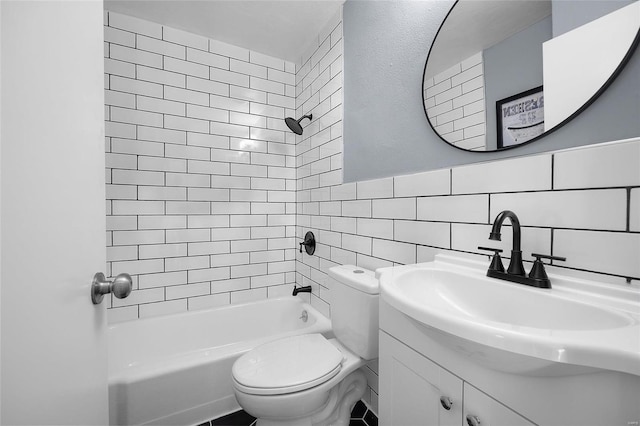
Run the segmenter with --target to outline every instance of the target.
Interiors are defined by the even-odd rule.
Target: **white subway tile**
[[[243,100],[262,103],[262,104],[266,103],[266,94],[265,92],[247,88],[235,86],[230,86],[229,95],[230,97]],[[266,114],[262,114],[259,112],[250,111],[253,113],[263,115],[268,115]]]
[[[166,115],[165,117],[164,124],[165,128],[194,132],[208,133],[209,129],[209,122],[204,120],[182,117]]]
[[[162,26],[158,24],[136,18],[126,15],[124,15],[110,11],[108,19],[109,21],[109,26],[140,34],[143,34],[151,37],[158,38],[162,38]]]
[[[211,177],[211,187],[214,188],[242,189],[250,189],[251,187],[250,178],[241,176],[222,176],[216,175]]]
[[[425,196],[430,195],[445,195],[450,193],[450,169],[439,170],[409,175],[399,176],[394,176],[394,193],[395,197]]]
[[[395,263],[408,264],[416,263],[416,246],[413,244],[409,244],[400,242],[376,239],[373,239],[373,248],[372,255],[379,258],[395,262]]]
[[[214,148],[229,149],[229,137],[225,136],[213,135],[209,135],[198,133],[187,133],[187,144],[190,145],[201,146],[205,147]]]
[[[209,106],[209,95],[206,93],[190,90],[174,87],[168,86],[164,86],[164,98],[167,99],[172,100],[205,106]]]
[[[210,233],[208,229],[173,229],[171,230],[165,230],[167,244],[168,243],[193,242],[210,241]]]
[[[163,68],[166,70],[182,74],[189,76],[197,77],[205,79],[209,77],[209,67],[198,63],[186,61],[174,58],[168,57],[164,57],[164,63]],[[205,54],[207,52],[202,52]]]
[[[627,214],[627,195],[625,189],[615,190],[592,190],[541,192],[502,194],[491,194],[491,211],[490,216],[492,220],[503,210],[511,210],[516,213],[522,225],[561,228],[575,228],[625,231]]]
[[[260,165],[233,164],[231,165],[231,175],[236,176],[261,177],[267,177],[267,172],[268,170],[266,166]]]
[[[229,112],[229,122],[233,124],[248,126],[259,127],[266,127],[266,118],[261,116],[255,115],[236,112]]]
[[[185,103],[171,101],[153,98],[137,95],[137,109],[141,110],[167,114],[185,116]]]
[[[211,255],[230,252],[230,245],[229,241],[215,241],[211,242],[188,242],[188,256]],[[223,266],[225,265],[212,264],[210,266]]]
[[[251,203],[245,202],[211,202],[212,213],[217,214],[249,214],[251,211]]]
[[[210,214],[210,202],[180,201],[171,201],[166,203],[166,214],[173,214],[177,215],[186,214]]]
[[[357,182],[357,198],[360,199],[383,198],[393,198],[393,178],[388,178],[365,181]]]
[[[267,69],[265,66],[254,64],[248,62],[231,59],[229,68],[231,71],[262,78],[267,79]]]
[[[186,298],[182,300],[177,300],[152,303],[141,304],[139,307],[139,312],[140,318],[145,318],[161,316],[175,314],[187,311],[187,303]]]
[[[640,186],[640,138],[635,140],[582,148],[554,154],[554,189],[591,188],[625,186]]]
[[[558,262],[558,265],[590,271],[594,271],[636,278],[640,277],[640,234],[635,233],[563,230],[554,230],[554,247],[553,254],[557,256],[563,256],[567,258],[566,262]]]
[[[397,198],[395,199],[372,200],[372,217],[375,218],[402,219],[416,219],[416,198]]]
[[[131,63],[121,61],[108,58],[104,58],[105,81],[109,84],[109,80],[108,75],[112,75],[124,77],[135,78],[136,74],[136,65]]]
[[[248,86],[249,88],[269,92],[269,94],[273,94],[284,95],[285,91],[285,85],[281,83],[264,79],[257,77],[250,76],[248,77],[250,81]],[[281,104],[276,106],[282,106]]]
[[[342,212],[343,216],[350,217],[371,217],[371,213],[372,209],[370,200],[361,200],[357,201],[344,201],[342,204]]]
[[[218,135],[243,138],[249,138],[249,128],[245,126],[241,126],[232,124],[221,123],[215,122],[210,122],[210,133]]]
[[[204,283],[199,283],[184,285],[169,287],[166,290],[166,300],[179,299],[184,299],[188,297],[194,297],[206,295],[210,295],[210,283],[206,282],[202,282]]]
[[[157,54],[114,44],[111,44],[109,53],[111,58],[131,63],[149,66],[149,67],[162,68],[162,56]]]
[[[111,145],[112,152],[116,152],[129,154],[133,154],[155,156],[162,156],[164,153],[164,145],[160,143],[148,142],[125,139],[112,139]]]
[[[187,161],[183,159],[161,158],[157,157],[139,156],[138,159],[138,170],[158,171],[179,172],[186,172]],[[167,180],[167,185],[171,186],[168,179]]]
[[[149,229],[177,229],[186,228],[186,216],[160,215],[162,216],[140,216],[138,219],[138,227],[140,230]]]
[[[497,161],[452,168],[452,190],[454,194],[473,193],[500,192],[546,190],[551,189],[551,155],[540,155],[534,156]]]
[[[122,138],[127,138],[134,139],[136,136],[136,126],[129,124],[110,122],[108,120],[105,124],[105,136],[109,137]]]
[[[229,84],[217,82],[190,76],[186,76],[186,88],[193,90],[218,95],[224,96],[228,96],[230,91],[229,88]]]
[[[139,246],[139,255],[140,259],[152,259],[176,257],[187,256],[187,244],[159,244],[157,245],[143,245]]]
[[[121,200],[115,200],[111,203],[113,204],[113,209],[112,213],[115,215],[145,215],[164,214],[164,203],[161,201],[143,201]]]
[[[217,54],[234,58],[245,61],[249,61],[249,50],[240,47],[215,40],[209,40],[209,51]]]
[[[208,40],[204,37],[169,27],[164,26],[162,36],[163,40],[168,41],[175,43],[192,47],[203,50],[208,50]]]
[[[205,188],[188,188],[188,199],[191,201],[229,201],[229,189]]]
[[[191,283],[207,281],[213,281],[226,279],[230,278],[230,267],[221,267],[219,268],[213,268],[193,270],[188,270],[188,282]]]
[[[230,293],[224,293],[220,294],[215,294],[197,297],[192,297],[187,299],[188,303],[188,310],[190,311],[214,308],[224,306],[230,304]]]
[[[162,127],[163,123],[163,115],[155,113],[130,109],[115,107],[111,107],[111,120],[116,122],[141,125],[145,126]]]
[[[187,104],[187,117],[194,118],[224,122],[229,122],[229,111],[213,108],[206,107],[197,105]]]
[[[138,319],[138,305],[131,306],[116,308],[112,308],[107,310],[107,320],[109,325],[114,324],[121,322],[134,320]]]
[[[155,97],[163,97],[163,86],[158,84],[112,75],[110,78],[110,89],[112,90],[124,92],[132,94],[137,94]]]
[[[263,275],[267,274],[267,264],[262,263],[262,264],[241,265],[231,266],[231,278],[237,278],[253,276]]]
[[[105,42],[113,43],[118,44],[125,46],[131,47],[135,47],[136,37],[134,33],[110,27],[104,27],[104,38]]]
[[[206,175],[191,174],[181,173],[166,173],[166,185],[171,186],[177,186],[200,187],[210,187],[210,176]],[[178,161],[184,161],[182,160],[175,160]]]
[[[196,49],[188,48],[187,51],[187,59],[188,61],[213,67],[225,69],[229,70],[229,58],[227,57],[211,53]],[[204,78],[208,78],[208,74],[202,77]]]
[[[106,227],[107,231],[118,230],[134,230],[138,229],[137,224],[138,223],[137,216],[109,216],[109,214],[106,218]]]
[[[138,200],[186,200],[186,188],[174,187],[148,186],[138,186]]]
[[[166,42],[164,41],[138,34],[135,39],[137,43],[136,48],[142,50],[148,51],[185,60],[186,55],[186,47],[173,43]]]
[[[138,260],[138,246],[115,246],[113,247],[107,247],[106,258],[108,262],[116,261],[131,260]]]
[[[250,77],[246,75],[224,70],[218,68],[210,67],[209,74],[209,79],[215,81],[221,82],[244,87],[250,87],[249,82]]]
[[[228,215],[194,215],[188,217],[188,228],[208,228],[225,227],[229,227],[230,220]]]
[[[369,237],[360,236],[356,235],[344,234],[342,236],[342,248],[346,250],[352,251],[368,255],[371,255],[372,247],[372,239]]]
[[[165,259],[165,272],[180,271],[184,271],[207,268],[209,267],[209,260],[208,256],[188,256],[190,257],[170,258]]]
[[[230,293],[231,297],[231,303],[234,304],[246,303],[256,301],[263,300],[267,298],[267,288],[258,288],[254,289],[239,291],[235,291]]]
[[[149,244],[159,244],[164,243],[164,231],[160,230],[147,230],[143,231],[113,231],[113,245],[126,245]]]
[[[111,153],[106,154],[105,164],[107,168],[132,169],[137,169],[137,157],[134,155],[123,154]]]
[[[115,184],[154,185],[164,185],[164,174],[159,172],[138,171],[132,170],[128,170],[114,169],[112,172],[112,182]]]
[[[394,223],[394,240],[399,241],[445,248],[450,248],[450,223],[433,222],[407,221],[396,220]]]
[[[186,284],[187,280],[187,271],[180,271],[178,272],[166,272],[150,274],[144,274],[139,276],[139,288],[142,289]]]
[[[250,228],[216,228],[211,230],[211,235],[212,241],[234,241],[244,239],[251,239],[251,232]]]
[[[433,221],[456,222],[488,223],[489,203],[489,195],[469,195],[467,196],[440,196],[420,198],[417,199],[417,220]]]
[[[245,265],[249,263],[249,253],[243,253],[216,254],[210,256],[211,267],[215,267],[231,266],[240,265]]]
[[[268,241],[265,239],[257,239],[252,236],[252,239],[230,241],[231,249],[231,253],[245,252],[258,251],[262,251],[267,250],[268,246]]]
[[[276,69],[284,72],[285,64],[283,60],[256,52],[250,51],[250,63],[257,64]]]
[[[188,160],[188,173],[198,173],[211,174],[213,175],[218,174],[229,175],[230,165],[227,163],[208,161]]]

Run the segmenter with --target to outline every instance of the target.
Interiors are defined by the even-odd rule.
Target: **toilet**
[[[257,426],[293,425],[300,426],[348,426],[352,407],[362,398],[367,386],[366,376],[361,368],[369,361],[378,358],[378,320],[379,284],[373,272],[355,266],[343,265],[330,268],[331,313],[334,338],[328,339],[320,334],[308,334],[284,338],[261,345],[241,356],[234,364],[232,370],[234,392],[238,402],[245,411],[257,418]]]

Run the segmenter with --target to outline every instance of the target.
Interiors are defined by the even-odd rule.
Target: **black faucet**
[[[486,275],[490,277],[496,278],[540,288],[551,288],[551,284],[544,268],[541,258],[564,261],[567,258],[531,253],[536,259],[528,276],[525,271],[522,259],[521,242],[521,234],[520,223],[515,213],[509,210],[506,210],[499,213],[494,221],[489,239],[501,241],[501,234],[500,230],[505,219],[509,218],[511,222],[513,230],[513,238],[510,265],[505,273],[499,253],[503,250],[483,247],[478,247],[479,249],[493,251],[494,255]]]
[[[294,287],[292,295],[295,296],[299,293],[306,292],[311,293],[312,291],[312,287],[310,286],[305,286],[301,287]]]

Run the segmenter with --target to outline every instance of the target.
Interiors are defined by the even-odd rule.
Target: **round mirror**
[[[452,7],[437,33],[428,55],[423,78],[423,96],[425,112],[432,128],[446,142],[459,149],[482,152],[508,149],[535,141],[574,118],[600,95],[619,73],[632,55],[639,41],[640,15],[640,2],[623,0],[593,1],[533,0],[529,1],[495,0],[457,0]]]

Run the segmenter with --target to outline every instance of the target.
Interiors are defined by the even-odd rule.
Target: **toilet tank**
[[[373,271],[351,265],[342,265],[329,268],[329,280],[331,295],[331,320],[334,334],[339,341],[357,355],[366,360],[378,358],[379,297],[379,285]]]

